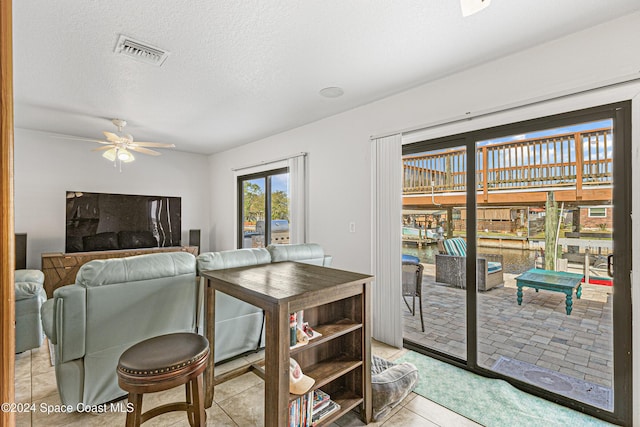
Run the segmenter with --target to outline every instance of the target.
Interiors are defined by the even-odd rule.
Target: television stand
[[[119,258],[154,253],[183,251],[191,253],[197,257],[199,248],[196,246],[179,246],[177,247],[162,247],[129,249],[106,251],[79,252],[71,253],[42,253],[41,256],[42,265],[41,269],[45,276],[44,287],[48,298],[52,298],[54,290],[62,286],[75,283],[76,276],[80,267],[89,261],[99,259]]]

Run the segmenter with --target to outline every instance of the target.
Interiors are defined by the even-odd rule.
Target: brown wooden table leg
[[[265,360],[265,427],[275,427],[288,425],[289,378],[289,335],[288,304],[276,305],[266,310],[266,337]]]
[[[371,382],[371,314],[368,308],[371,307],[371,283],[366,281],[363,285],[362,302],[362,312],[363,332],[362,349],[363,371],[362,377],[364,392],[364,401],[362,406],[361,417],[365,424],[372,422],[372,405]]]
[[[206,279],[205,283],[204,298],[204,308],[206,313],[205,330],[205,335],[209,343],[210,353],[205,372],[204,379],[205,400],[204,403],[205,408],[209,408],[213,405],[214,391],[214,386],[215,370],[214,368],[215,352],[215,291],[212,287],[209,279]]]

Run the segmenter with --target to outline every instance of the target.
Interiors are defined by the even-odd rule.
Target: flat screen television
[[[66,230],[65,253],[128,249],[181,246],[181,197],[132,195],[71,191],[66,191]]]

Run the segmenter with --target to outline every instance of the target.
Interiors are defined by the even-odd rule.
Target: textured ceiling
[[[209,154],[237,146],[362,105],[455,72],[597,24],[640,9],[639,0],[551,0],[521,1],[494,0],[489,8],[471,17],[462,18],[458,0],[222,0],[119,0],[99,1],[77,0],[14,0],[14,86],[16,127],[100,139],[102,130],[115,130],[109,119],[116,117],[128,120],[127,130],[139,140],[175,143],[178,150]],[[119,34],[124,34],[170,51],[170,56],[160,68],[113,53]],[[317,92],[326,86],[342,86],[345,96],[333,99],[322,98]]]

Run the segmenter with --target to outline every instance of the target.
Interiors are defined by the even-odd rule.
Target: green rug
[[[572,410],[518,390],[505,381],[486,378],[423,355],[410,351],[393,362],[409,362],[415,364],[420,374],[420,378],[414,392],[478,423],[488,427],[502,427],[581,426],[611,426],[612,424]]]

